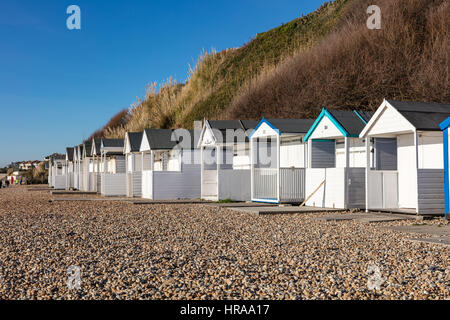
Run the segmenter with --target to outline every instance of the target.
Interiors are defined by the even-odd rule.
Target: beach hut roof
[[[431,131],[436,131],[440,130],[439,124],[445,120],[450,116],[450,104],[423,102],[402,101],[392,100],[386,100],[389,104],[395,108],[401,114],[418,130]]]

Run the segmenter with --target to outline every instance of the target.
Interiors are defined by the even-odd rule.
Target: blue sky
[[[171,76],[180,81],[186,80],[189,64],[193,65],[202,50],[221,49],[241,46],[257,34],[315,10],[324,0],[237,0],[233,1],[197,0],[173,1],[141,0],[128,1],[120,0],[40,0],[1,0],[0,8],[0,167],[12,161],[39,159],[54,152],[65,152],[65,147],[76,145],[108,121],[110,117],[120,110],[129,106],[145,93],[145,84],[166,79]],[[81,30],[68,30],[66,26],[67,7],[74,4],[81,8]]]

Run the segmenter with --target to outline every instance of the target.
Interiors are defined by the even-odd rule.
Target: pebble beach
[[[28,191],[25,186],[0,189],[0,299],[334,299],[450,299],[450,247],[409,241],[411,235],[390,230],[382,227],[411,224],[415,221],[406,221],[364,224],[353,221],[328,222],[315,219],[320,213],[259,216],[204,204],[159,204],[137,205],[124,201],[51,201],[53,197],[48,191]],[[68,269],[72,266],[79,267],[81,284],[77,289],[68,287]],[[369,288],[370,266],[375,266],[379,271],[378,288]],[[443,224],[443,219],[434,219],[425,223]]]

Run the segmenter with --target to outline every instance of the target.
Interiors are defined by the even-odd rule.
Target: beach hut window
[[[256,145],[257,146],[255,164],[255,168],[277,168],[277,145],[275,137],[263,137],[261,138],[257,138]]]
[[[397,138],[375,138],[375,148],[376,152],[375,159],[375,164],[376,170],[397,170]]]
[[[179,150],[170,150],[166,151],[161,151],[155,152],[154,159],[154,171],[180,171],[180,155]]]

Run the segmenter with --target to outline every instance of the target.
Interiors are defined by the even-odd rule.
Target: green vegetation
[[[120,123],[119,117],[128,123],[123,126],[107,125],[96,133],[96,136],[102,135],[110,137],[123,137],[126,130],[133,131],[141,130],[147,127],[165,128],[170,127],[182,127],[191,128],[194,120],[201,120],[205,118],[220,118],[235,96],[239,94],[244,85],[259,75],[270,72],[273,68],[296,52],[305,50],[319,41],[335,27],[346,5],[350,0],[336,0],[335,2],[325,3],[316,11],[266,32],[260,33],[248,43],[239,48],[228,49],[220,52],[202,52],[195,67],[190,69],[190,79],[183,84],[175,83],[171,78],[164,82],[158,91],[158,84],[154,83],[147,88],[147,94],[144,101],[138,101],[128,116],[122,113],[113,117],[115,123]]]
[[[304,17],[296,19],[277,28],[259,34],[252,41],[240,48],[210,55],[206,57],[204,63],[209,64],[215,68],[199,68],[198,76],[210,82],[212,93],[181,114],[182,118],[176,119],[178,124],[191,127],[193,121],[207,117],[219,117],[223,111],[246,83],[262,72],[269,71],[283,60],[298,51],[303,50],[311,46],[332,30],[348,1],[344,0],[330,4],[326,3],[316,11]]]
[[[450,45],[448,36],[450,9],[450,2],[443,0],[378,0],[376,4],[382,9],[382,30],[368,30],[366,8],[373,3],[369,0],[337,0],[325,4],[316,11],[266,32],[260,33],[248,43],[239,48],[233,48],[218,52],[202,53],[195,67],[190,69],[190,79],[182,84],[169,79],[160,86],[155,82],[148,87],[145,99],[137,102],[130,111],[125,110],[114,116],[108,124],[95,135],[100,136],[123,138],[126,131],[140,131],[147,127],[161,128],[180,127],[191,128],[194,120],[211,119],[258,119],[262,116],[284,118],[315,118],[322,107],[346,109],[353,108],[374,110],[384,98],[407,100],[450,102],[449,60],[448,49]]]

